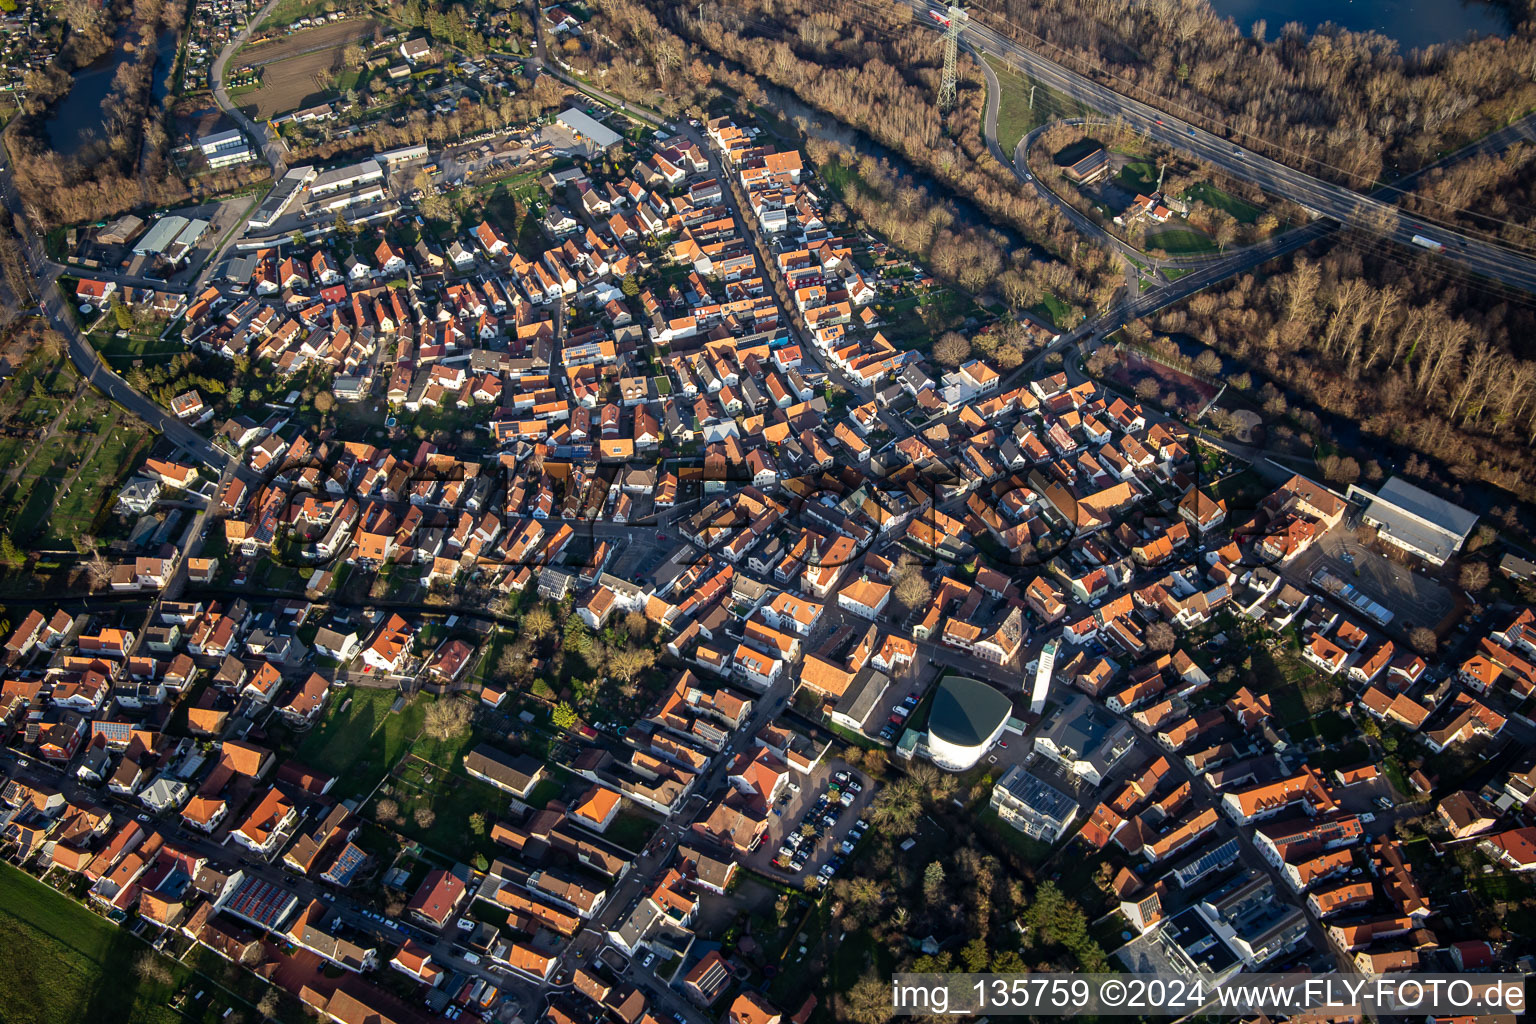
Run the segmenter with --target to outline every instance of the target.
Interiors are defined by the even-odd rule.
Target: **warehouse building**
[[[604,151],[622,140],[621,136],[586,113],[575,108],[570,108],[560,114],[558,120],[576,135],[589,141],[600,149]]]
[[[254,156],[243,135],[237,128],[224,131],[201,137],[197,140],[197,144],[211,168],[218,169],[247,162]]]
[[[1363,504],[1362,521],[1375,528],[1383,541],[1438,566],[1443,564],[1461,548],[1477,521],[1476,514],[1433,495],[1397,477],[1392,477],[1374,494],[1353,485],[1349,488],[1349,498]]]

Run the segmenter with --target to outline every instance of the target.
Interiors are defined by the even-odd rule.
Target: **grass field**
[[[1240,223],[1249,224],[1255,223],[1262,212],[1258,206],[1236,197],[1208,183],[1203,182],[1188,190],[1183,198],[1188,202],[1200,201],[1225,211]]]
[[[186,351],[186,346],[171,338],[161,340],[159,335],[162,328],[157,325],[146,331],[135,330],[126,332],[126,337],[120,337],[114,325],[91,333],[86,338],[110,365],[120,372],[130,366],[135,359],[144,359],[148,362],[158,362],[162,359]]]
[[[142,942],[8,864],[0,866],[0,942],[6,951],[6,966],[0,970],[0,1018],[11,1024],[65,1024],[123,1022],[130,1024],[173,1024],[185,1018],[165,1005],[175,988],[143,979],[134,969],[140,956],[153,956],[179,983],[189,972],[172,961],[151,952]]]
[[[1162,249],[1171,255],[1194,254],[1215,252],[1217,248],[1214,242],[1204,234],[1193,230],[1182,228],[1165,228],[1155,232],[1148,232],[1145,244],[1146,250]]]
[[[1156,188],[1158,168],[1148,160],[1128,162],[1120,171],[1118,177],[1119,183],[1126,188],[1140,194],[1151,194]]]
[[[1030,310],[1032,314],[1047,320],[1059,328],[1067,328],[1071,326],[1071,314],[1070,307],[1055,295],[1048,292],[1043,295],[1042,301]]]
[[[495,844],[489,839],[489,827],[505,815],[511,797],[499,789],[467,775],[459,758],[448,764],[435,761],[431,764],[415,756],[403,762],[394,778],[396,800],[403,820],[398,826],[399,831],[438,851],[458,855],[470,850],[491,855]],[[470,828],[470,817],[477,812],[485,819],[486,833],[478,835]],[[415,815],[420,808],[430,808],[433,817],[429,825],[418,824]],[[426,747],[441,756],[447,752],[442,745]],[[468,735],[460,745],[467,750],[476,740]]]
[[[297,751],[299,760],[311,767],[338,776],[342,791],[339,795],[366,795],[404,754],[420,731],[424,719],[426,702],[418,699],[394,714],[389,709],[400,694],[394,689],[352,688],[342,699],[334,701],[322,722],[303,737]]]
[[[1271,700],[1276,723],[1285,728],[1296,741],[1312,737],[1337,746],[1342,746],[1354,731],[1348,720],[1326,709],[1339,685],[1302,660],[1289,646],[1283,645],[1272,651],[1255,647],[1251,653],[1252,666],[1260,682],[1255,692],[1268,694]]]
[[[1045,862],[1053,849],[1051,845],[1026,835],[1003,820],[995,811],[989,807],[976,814],[976,822],[979,828],[992,835],[996,840],[1009,849],[1025,864],[1037,866]]]
[[[1093,112],[1089,108],[1042,85],[1031,77],[1022,75],[997,58],[987,55],[986,60],[997,76],[1000,88],[997,134],[999,144],[1010,155],[1024,135],[1048,121],[1084,116]],[[1032,86],[1034,94],[1032,107],[1030,102]]]

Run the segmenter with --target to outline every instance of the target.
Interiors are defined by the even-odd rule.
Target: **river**
[[[1243,32],[1248,33],[1257,19],[1266,21],[1266,38],[1274,39],[1287,22],[1300,22],[1310,31],[1328,22],[1352,31],[1376,31],[1398,42],[1403,52],[1436,44],[1462,42],[1471,34],[1507,36],[1511,30],[1510,17],[1505,7],[1480,0],[1209,0],[1218,15],[1232,18]]]
[[[124,49],[124,44],[129,34],[129,27],[125,25],[119,29],[114,50],[76,72],[69,93],[57,103],[44,127],[53,151],[65,157],[74,156],[89,144],[104,139],[104,103],[120,66],[137,55]],[[156,64],[151,88],[154,103],[158,103],[168,95],[175,59],[178,35],[176,29],[165,29],[156,39]]]

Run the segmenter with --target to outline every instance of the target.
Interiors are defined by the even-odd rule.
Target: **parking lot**
[[[466,177],[501,168],[513,168],[534,159],[537,152],[540,159],[568,155],[591,159],[600,154],[595,146],[575,135],[561,123],[551,122],[530,133],[521,131],[508,134],[506,138],[485,140],[474,144],[446,149],[439,158],[444,181],[462,180]]]
[[[940,671],[929,665],[914,663],[904,674],[894,678],[865,723],[866,734],[887,744],[895,743],[907,727],[907,723],[929,688],[937,682]]]
[[[1318,569],[1325,568],[1392,612],[1391,628],[1404,634],[1419,625],[1441,632],[1448,628],[1458,611],[1458,603],[1452,591],[1420,570],[1410,566],[1404,556],[1390,557],[1372,546],[1361,544],[1347,521],[1327,533],[1286,567],[1285,576],[1310,591],[1309,582]]]
[[[757,870],[798,883],[804,878],[817,875],[832,864],[828,878],[835,877],[844,860],[866,831],[857,827],[872,800],[875,787],[868,777],[838,759],[823,764],[809,779],[791,780],[798,790],[788,790],[774,806],[767,837],[749,859],[750,866]],[[791,857],[783,858],[779,852],[789,844],[793,844]],[[803,836],[798,841],[791,839],[795,835]],[[844,794],[849,802],[843,805]]]

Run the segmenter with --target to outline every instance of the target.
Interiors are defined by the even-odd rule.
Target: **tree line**
[[[1361,434],[1407,451],[1405,473],[1480,506],[1465,490],[1485,483],[1526,501],[1536,498],[1536,365],[1523,342],[1536,328],[1536,310],[1517,302],[1506,302],[1473,285],[1439,275],[1432,257],[1347,236],[1326,255],[1298,254],[1283,269],[1264,275],[1249,273],[1202,292],[1181,307],[1159,314],[1150,326],[1167,335],[1185,334],[1242,363],[1315,408],[1356,424]],[[1280,390],[1261,391],[1265,414],[1274,420],[1286,419],[1292,408]],[[1304,412],[1299,422],[1320,439],[1329,432],[1325,422]],[[1512,511],[1492,510],[1512,526]]]
[[[568,90],[553,76],[543,75],[535,83],[515,93],[506,93],[477,102],[465,101],[448,114],[435,114],[423,109],[412,109],[398,125],[387,119],[381,120],[354,134],[338,138],[327,125],[318,139],[308,144],[296,140],[292,146],[296,158],[324,161],[352,156],[366,156],[381,150],[424,143],[439,146],[464,137],[529,121],[562,105]]]

